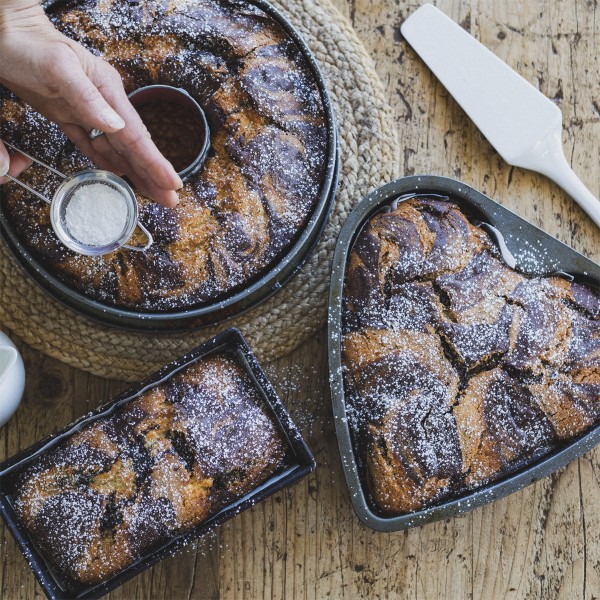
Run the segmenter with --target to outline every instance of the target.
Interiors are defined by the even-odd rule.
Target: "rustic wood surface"
[[[326,374],[326,336],[318,335],[291,355],[269,366],[268,370],[295,420],[300,424],[320,464],[313,476],[227,523],[207,539],[142,574],[108,596],[114,600],[134,598],[196,599],[449,598],[594,598],[600,596],[600,450],[591,453],[552,476],[505,499],[461,517],[405,532],[382,534],[365,529],[354,516],[341,470],[333,428]],[[458,178],[488,194],[596,261],[600,258],[600,234],[573,202],[544,177],[506,166],[401,38],[400,23],[420,4],[412,0],[335,0],[337,7],[349,17],[373,57],[397,117],[403,161],[398,167],[398,174],[435,173]],[[600,64],[595,0],[439,0],[436,4],[560,105],[564,115],[564,140],[567,157],[592,191],[600,193],[599,145],[600,135]],[[0,432],[0,459],[17,452],[104,401],[125,386],[119,382],[92,377],[22,346],[28,374],[26,397],[15,417]],[[0,529],[0,598],[38,598],[43,595],[10,534]]]

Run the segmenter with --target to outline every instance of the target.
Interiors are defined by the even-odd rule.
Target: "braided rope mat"
[[[328,0],[274,0],[273,4],[287,17],[304,38],[317,58],[327,81],[340,127],[341,168],[338,192],[329,222],[317,247],[299,274],[280,291],[258,307],[224,324],[185,334],[136,334],[102,326],[76,314],[55,301],[33,283],[13,261],[4,245],[0,243],[0,323],[33,347],[68,364],[101,376],[130,381],[137,380],[230,325],[240,328],[261,360],[267,361],[289,353],[325,324],[331,260],[338,232],[354,204],[372,189],[394,178],[394,170],[399,163],[396,127],[371,60],[349,23]]]

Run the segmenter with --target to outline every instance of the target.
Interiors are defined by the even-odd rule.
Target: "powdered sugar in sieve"
[[[70,195],[64,209],[64,227],[70,236],[86,246],[107,246],[119,240],[123,235],[130,221],[128,205],[122,192],[109,184],[102,182],[94,182],[80,185]]]

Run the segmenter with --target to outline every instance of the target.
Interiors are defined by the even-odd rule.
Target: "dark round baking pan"
[[[210,304],[203,304],[176,311],[138,311],[115,307],[92,299],[66,285],[44,267],[24,246],[5,217],[0,204],[0,232],[13,256],[31,278],[55,299],[80,314],[106,325],[139,332],[167,332],[188,331],[219,323],[244,312],[263,302],[280,289],[298,272],[316,245],[327,222],[336,195],[339,169],[339,150],[336,119],[324,78],[312,53],[304,41],[285,17],[265,0],[252,0],[252,3],[276,20],[295,42],[312,70],[320,91],[327,125],[327,150],[326,167],[319,198],[311,215],[295,243],[269,270],[243,288]],[[42,5],[47,9],[60,4],[61,0],[50,1]]]
[[[592,449],[600,442],[600,424],[593,426],[588,432],[518,471],[496,482],[459,497],[419,511],[392,517],[381,516],[370,498],[368,490],[363,480],[360,455],[355,450],[346,404],[341,355],[342,333],[343,288],[347,261],[357,235],[373,215],[393,203],[421,194],[443,195],[460,205],[468,216],[488,224],[501,234],[497,240],[503,254],[515,260],[517,270],[533,275],[554,274],[567,275],[598,289],[600,285],[600,266],[544,232],[476,190],[458,181],[438,176],[424,175],[403,178],[375,190],[360,202],[346,220],[339,236],[334,255],[329,301],[328,342],[330,382],[336,431],[342,463],[354,510],[361,521],[373,530],[387,532],[401,530],[464,513],[510,494],[548,475]],[[507,247],[502,251],[503,242]]]

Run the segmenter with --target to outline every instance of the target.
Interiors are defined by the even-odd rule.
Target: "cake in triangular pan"
[[[355,457],[377,512],[386,517],[410,513],[459,498],[518,471],[566,445],[597,423],[600,412],[600,296],[588,287],[564,277],[528,275],[507,267],[494,240],[453,201],[424,193],[397,203],[371,217],[355,240],[346,266],[342,315],[342,359],[346,408],[353,436]]]

